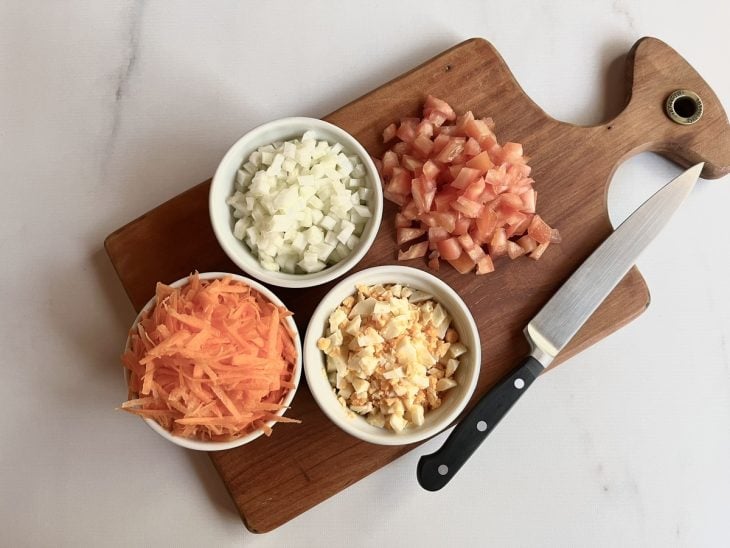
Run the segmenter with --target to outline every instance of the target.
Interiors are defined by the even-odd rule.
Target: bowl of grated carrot
[[[238,275],[215,272],[200,274],[196,272],[169,285],[158,283],[155,294],[140,312],[130,329],[122,360],[128,387],[128,398],[119,409],[141,417],[156,432],[173,443],[189,449],[211,451],[230,449],[250,442],[262,435],[271,435],[274,425],[280,422],[296,423],[301,421],[283,416],[295,395],[302,369],[302,353],[300,337],[291,313],[273,293],[261,284]]]

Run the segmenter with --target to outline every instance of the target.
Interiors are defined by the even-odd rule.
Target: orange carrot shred
[[[286,322],[292,312],[276,306],[248,285],[228,277],[216,280],[201,280],[196,272],[190,276],[186,285],[178,289],[157,283],[155,306],[144,315],[130,334],[129,348],[122,357],[122,364],[129,372],[129,400],[122,404],[121,410],[154,420],[175,435],[202,440],[221,441],[235,439],[259,428],[268,436],[272,433],[271,424],[279,422],[301,422],[278,415],[285,410],[282,402],[287,393],[295,387],[292,374],[298,358],[293,340],[294,335]]]
[[[273,312],[272,312],[269,329],[268,339],[267,358],[272,360],[276,355],[276,348],[278,340],[278,329],[280,320],[278,307],[272,306]]]

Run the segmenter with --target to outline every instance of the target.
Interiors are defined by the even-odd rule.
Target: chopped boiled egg
[[[326,356],[326,372],[338,399],[344,406],[366,418],[370,424],[399,432],[411,425],[423,425],[427,411],[440,407],[443,393],[457,385],[454,375],[458,369],[460,357],[468,350],[459,337],[445,308],[428,293],[397,284],[379,285],[359,285],[355,294],[346,298],[331,314],[323,337],[318,340],[318,347]]]

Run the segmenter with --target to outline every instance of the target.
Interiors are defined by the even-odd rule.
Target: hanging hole
[[[684,96],[676,99],[673,106],[676,113],[684,118],[690,118],[696,114],[697,110],[697,104],[690,97]]]
[[[690,125],[695,123],[701,118],[703,111],[703,105],[699,96],[695,93],[689,90],[675,90],[667,99],[665,105],[665,111],[670,119],[676,123],[684,125]]]

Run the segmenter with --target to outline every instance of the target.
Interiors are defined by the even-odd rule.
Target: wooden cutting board
[[[478,116],[493,116],[500,142],[519,141],[531,158],[540,214],[553,226],[560,228],[564,243],[551,247],[538,263],[525,258],[512,262],[505,258],[498,260],[496,272],[487,276],[459,275],[448,266],[436,274],[456,289],[471,309],[480,329],[484,361],[474,401],[485,392],[529,350],[520,330],[569,275],[612,230],[606,205],[607,185],[618,162],[645,149],[657,151],[686,166],[705,160],[704,178],[716,178],[730,172],[730,136],[728,120],[714,93],[685,60],[660,40],[644,38],[628,54],[626,107],[614,120],[594,127],[579,127],[552,119],[525,95],[494,48],[481,38],[466,41],[324,118],[352,133],[373,156],[382,155],[381,130],[394,120],[418,114],[424,98],[429,93],[447,100],[460,112],[471,109]],[[249,530],[256,532],[270,531],[416,447],[385,447],[363,443],[339,430],[321,413],[303,381],[288,415],[303,420],[301,425],[279,424],[272,435],[236,449],[209,454]],[[153,293],[156,281],[173,282],[194,270],[239,272],[218,246],[207,218],[208,180],[156,208],[111,234],[105,241],[106,250],[135,309],[139,310]],[[566,359],[626,324],[648,307],[650,296],[640,273],[633,268],[554,364]],[[670,121],[663,111],[665,99],[678,87],[696,91],[704,102],[704,116],[695,125],[683,126]],[[396,208],[387,203],[376,243],[356,269],[395,262],[396,248],[392,220]],[[303,336],[311,311],[332,284],[304,290],[273,289],[293,311]],[[425,269],[421,259],[407,263]]]

